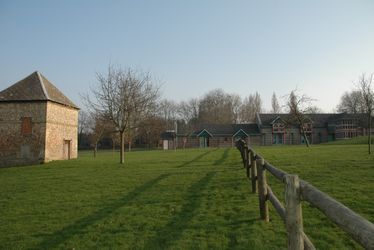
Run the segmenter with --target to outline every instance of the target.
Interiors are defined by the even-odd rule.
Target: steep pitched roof
[[[250,136],[242,129],[240,129],[232,136],[235,137],[238,135],[241,136],[239,135],[243,135],[247,137]]]
[[[213,136],[208,130],[204,129],[198,133],[197,136],[199,137],[204,136],[202,137],[210,136],[208,137],[213,137]]]
[[[19,102],[28,101],[50,101],[74,108],[79,109],[75,104],[71,101],[59,90],[47,79],[37,71],[35,71],[30,75],[14,84],[6,89],[0,92],[0,102],[14,102],[21,101]]]
[[[193,134],[193,135],[197,135],[204,130],[204,129],[208,131],[214,136],[232,136],[240,130],[244,131],[247,135],[254,134],[259,134],[259,130],[257,124],[253,123],[248,123],[250,124],[205,124],[198,127]]]

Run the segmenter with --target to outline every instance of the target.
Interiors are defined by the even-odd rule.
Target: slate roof
[[[51,101],[57,103],[77,109],[80,109],[59,90],[47,79],[41,74],[37,70],[30,75],[14,84],[6,89],[0,92],[0,102],[14,102],[37,101]]]
[[[357,119],[361,125],[364,121],[366,119],[364,114],[356,114],[338,113],[340,114],[332,113],[323,113],[319,114],[307,114],[306,117],[307,117],[312,121],[313,127],[325,127],[329,125],[335,125],[337,121],[344,119]],[[271,126],[271,122],[278,117],[285,121],[289,122],[289,123],[293,124],[292,120],[293,120],[291,115],[289,114],[270,114],[261,113],[257,114],[260,121],[260,126]]]
[[[176,137],[176,133],[173,131],[164,131],[166,132],[162,132],[161,135],[161,139],[166,140],[171,140],[175,138]]]
[[[201,125],[196,129],[192,135],[198,135],[201,131],[206,130],[211,134],[214,136],[232,136],[241,129],[246,133],[249,135],[252,134],[260,134],[259,128],[258,127],[256,123],[249,123],[247,124],[209,124]]]

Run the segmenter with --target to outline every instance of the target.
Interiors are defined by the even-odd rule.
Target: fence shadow
[[[228,155],[230,148],[226,148],[223,153],[221,157],[222,158],[217,159],[213,164],[214,165],[221,165],[224,161],[225,163],[225,161],[228,157]]]
[[[186,167],[192,163],[198,161],[204,157],[205,156],[211,153],[212,152],[216,151],[219,148],[215,148],[217,149],[207,151],[199,155],[193,159],[182,164],[177,166],[177,168],[181,168]]]
[[[192,218],[196,215],[196,211],[198,210],[201,205],[201,193],[207,186],[216,173],[217,172],[208,172],[205,176],[188,188],[187,193],[184,198],[186,202],[179,213],[174,215],[167,224],[163,227],[157,230],[157,234],[152,238],[145,243],[144,249],[165,249],[171,246],[173,242],[177,241],[180,237],[188,225]]]
[[[55,248],[64,242],[94,223],[106,217],[132,200],[162,180],[171,175],[169,174],[163,174],[143,184],[116,201],[107,205],[103,208],[87,216],[82,218],[58,231],[56,231],[50,235],[39,244],[35,249],[48,249]]]

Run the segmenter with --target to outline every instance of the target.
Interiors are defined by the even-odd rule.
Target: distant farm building
[[[261,135],[258,128],[257,124],[253,123],[248,124],[209,124],[201,125],[196,128],[192,132],[184,131],[178,131],[176,134],[176,143],[178,148],[190,148],[199,147],[203,148],[210,147],[232,147],[235,145],[235,141],[240,138],[245,139],[248,143],[259,144],[261,141]]]
[[[367,128],[367,120],[364,114],[346,114],[348,113],[330,114],[322,113],[320,114],[309,114],[305,116],[303,127],[309,143],[316,144],[343,139],[348,139],[359,136],[367,135],[369,130]],[[297,144],[304,144],[305,140],[302,134],[300,126],[293,118],[290,114],[265,114],[257,114],[257,118],[256,122],[262,135],[261,145],[279,145],[286,144],[290,145]]]
[[[185,148],[198,147],[202,148],[209,147],[231,147],[235,145],[235,141],[240,138],[246,140],[249,145],[280,145],[285,144],[289,145],[304,144],[305,140],[299,124],[293,118],[290,114],[268,114],[260,113],[256,115],[256,122],[248,124],[210,124],[200,125],[190,131],[178,130],[175,134],[175,138],[169,139],[170,143],[176,143],[177,148]],[[368,134],[367,123],[367,117],[363,114],[353,114],[342,113],[338,114],[306,114],[303,126],[309,143],[316,144],[343,139],[347,139]]]
[[[174,130],[170,130],[166,131],[161,134],[162,144],[164,150],[173,149],[175,148],[176,142],[176,134]]]
[[[77,154],[78,107],[74,104],[51,83],[42,75],[38,72],[35,72],[6,89],[0,92],[0,166],[9,166],[42,163],[57,160],[76,158]]]

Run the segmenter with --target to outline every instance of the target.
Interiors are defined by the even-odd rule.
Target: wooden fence
[[[374,249],[374,225],[369,221],[354,212],[350,209],[305,181],[299,179],[297,175],[289,174],[275,167],[266,161],[251,148],[247,146],[244,140],[240,140],[236,142],[236,146],[240,152],[246,172],[248,178],[251,182],[252,193],[258,193],[259,201],[260,216],[262,220],[269,221],[269,216],[268,201],[272,204],[277,212],[284,222],[286,226],[288,241],[288,249],[316,249],[303,230],[303,222],[301,201],[307,201],[322,212],[333,222],[350,235],[351,239],[352,238],[366,249]],[[266,172],[268,172],[285,184],[285,207],[279,200],[272,191],[271,187],[267,183]]]

